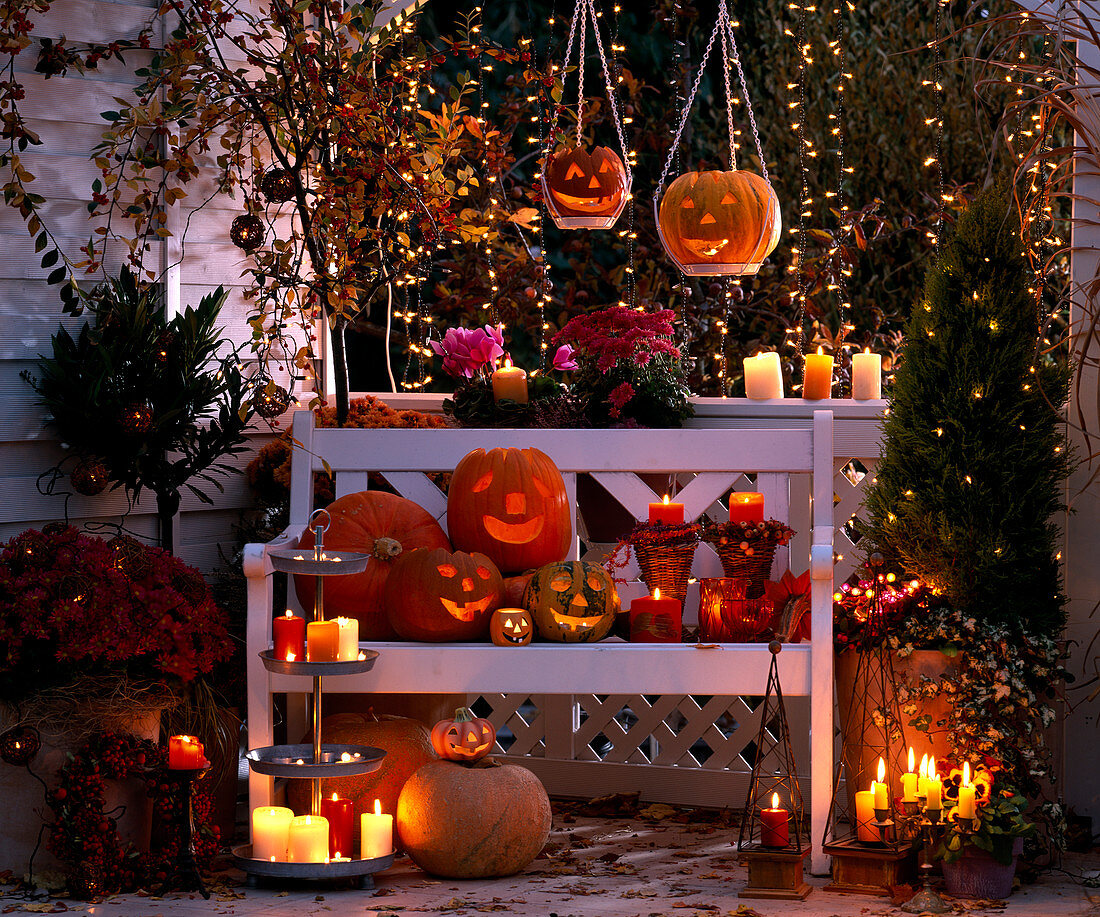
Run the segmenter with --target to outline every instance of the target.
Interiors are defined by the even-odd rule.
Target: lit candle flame
[[[969,762],[964,762],[963,767],[963,786],[969,787],[971,783]]]
[[[915,768],[915,753],[911,745],[908,750],[908,772],[912,773]]]
[[[653,598],[656,599],[660,599],[661,596],[659,587],[654,589]]]
[[[338,801],[338,794],[334,792],[332,795],[332,801]]]
[[[359,652],[358,657],[358,661],[365,661],[366,657],[364,652]]]
[[[380,799],[376,799],[374,803],[374,814],[379,817],[382,813],[381,810],[381,806]]]
[[[285,614],[285,617],[289,619],[294,617],[293,612],[289,609],[288,608]]]
[[[300,758],[296,761],[296,765],[304,765],[304,760]]]
[[[881,756],[878,761],[877,772],[877,781],[881,783],[885,781],[885,774],[886,772],[884,760]]]
[[[779,797],[777,792],[773,792],[771,800],[771,809],[779,809]]]
[[[819,345],[817,352],[818,355],[823,355],[823,346]]]
[[[667,506],[670,502],[670,498],[668,494],[665,494],[663,498],[663,503]]]
[[[342,753],[340,758],[341,762],[351,762],[352,758],[351,754],[347,752]]]
[[[510,369],[513,365],[510,356],[506,356],[504,363],[504,369]]]

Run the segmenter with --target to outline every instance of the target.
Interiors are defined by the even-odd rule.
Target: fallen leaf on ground
[[[662,820],[676,815],[678,811],[676,808],[662,803],[654,803],[638,811],[638,815],[643,818],[655,820]]]

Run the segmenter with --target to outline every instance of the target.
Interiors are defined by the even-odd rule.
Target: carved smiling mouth
[[[680,239],[682,245],[693,254],[699,257],[713,257],[723,251],[729,245],[730,239],[710,240]]]
[[[544,526],[545,516],[541,513],[522,523],[508,523],[495,517],[485,514],[482,519],[486,531],[494,540],[507,544],[524,544],[532,541],[540,535]]]
[[[461,622],[472,622],[476,615],[486,611],[493,596],[487,596],[479,600],[462,604],[440,597],[440,601],[450,615]]]
[[[567,615],[556,613],[554,615],[555,622],[564,629],[575,632],[587,630],[600,622],[599,616],[591,616],[587,617]]]

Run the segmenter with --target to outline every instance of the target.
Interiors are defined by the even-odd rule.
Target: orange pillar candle
[[[338,657],[339,661],[354,661],[358,658],[359,650],[359,619],[348,617],[337,617],[335,620],[339,628]]]
[[[334,792],[330,798],[323,798],[321,802],[321,813],[329,822],[329,857],[334,858],[343,858],[352,856],[355,802],[351,799],[342,799]]]
[[[677,643],[681,642],[682,618],[682,610],[680,601],[671,597],[661,597],[659,589],[655,589],[653,595],[636,598],[632,602],[629,609],[630,639],[632,643]]]
[[[310,622],[307,626],[307,660],[311,662],[331,662],[339,660],[340,630],[336,620],[328,621]]]
[[[276,617],[273,622],[273,629],[274,645],[273,654],[276,659],[290,661],[303,660],[305,656],[305,645],[306,623],[304,618],[293,614],[289,609],[285,615]]]
[[[320,816],[307,815],[293,818],[290,823],[288,833],[288,862],[301,862],[324,863],[329,857],[329,827],[327,819]]]
[[[817,354],[807,354],[804,359],[804,372],[802,398],[810,400],[829,399],[831,396],[833,365],[833,356],[825,355],[819,346]]]
[[[393,852],[393,814],[382,814],[380,800],[375,799],[374,813],[364,813],[361,817],[361,859],[374,859],[387,856]]]
[[[777,848],[789,847],[789,814],[787,810],[779,806],[779,798],[778,793],[772,793],[771,808],[761,810],[761,832],[760,841],[763,846]]]
[[[729,499],[729,522],[756,524],[764,521],[764,494],[753,492],[732,492]]]
[[[504,366],[496,370],[492,375],[492,383],[494,402],[509,400],[522,404],[528,403],[527,374],[521,368],[513,366],[510,358],[506,358]]]
[[[203,745],[195,736],[178,735],[169,737],[169,769],[178,770],[197,769],[208,764],[205,758]]]
[[[875,820],[874,809],[874,795],[871,790],[856,791],[855,797],[857,840],[861,842],[874,843],[881,841],[881,836],[878,830],[874,825]]]
[[[854,354],[852,360],[852,396],[854,400],[873,400],[881,398],[881,372],[882,360],[881,355],[871,353],[868,347],[864,352]]]
[[[652,502],[648,504],[648,520],[651,524],[655,523],[676,525],[684,523],[685,515],[684,504],[670,501],[670,497],[666,494],[661,502]]]

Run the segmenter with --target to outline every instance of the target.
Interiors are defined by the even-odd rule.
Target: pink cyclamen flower
[[[485,329],[449,328],[445,334],[442,342],[430,341],[430,346],[435,353],[443,359],[443,370],[453,377],[471,378],[487,365],[503,354],[503,339],[500,331],[485,325]]]
[[[569,372],[578,370],[578,365],[575,359],[575,350],[570,344],[563,344],[557,349],[552,362],[552,369],[559,372]]]

